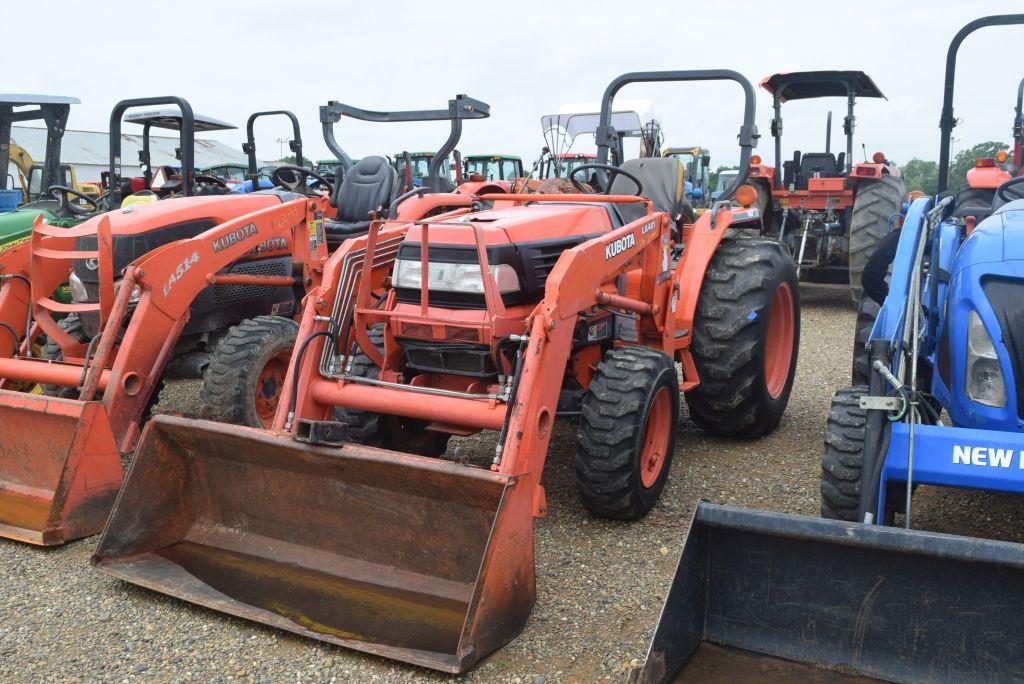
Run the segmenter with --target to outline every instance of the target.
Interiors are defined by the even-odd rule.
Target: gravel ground
[[[582,508],[574,492],[571,458],[575,445],[575,427],[565,422],[557,427],[544,479],[549,506],[548,517],[536,522],[538,601],[522,634],[458,681],[479,682],[564,682],[621,681],[626,669],[642,660],[678,556],[695,500],[704,498],[717,502],[816,516],[822,430],[832,391],[848,383],[854,313],[843,290],[804,289],[800,363],[793,395],[779,430],[760,441],[738,442],[712,438],[691,426],[684,412],[671,475],[660,504],[642,522],[627,524],[595,519]],[[305,639],[206,610],[120,582],[90,569],[87,562],[96,545],[96,537],[48,551],[7,541],[0,542],[0,597],[0,681],[338,681],[453,681],[441,675]],[[1014,523],[1022,518],[1022,498],[975,493],[921,490],[915,500],[915,527],[1024,542],[1024,531]],[[189,415],[197,411],[196,384],[179,382],[166,387],[158,410]],[[493,450],[493,437],[462,440],[462,455],[477,460]]]

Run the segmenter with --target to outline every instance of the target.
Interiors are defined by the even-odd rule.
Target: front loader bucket
[[[535,597],[532,521],[529,488],[515,478],[447,462],[362,446],[318,447],[259,430],[198,420],[158,416],[149,422],[92,563],[115,577],[214,609],[332,643],[452,673],[461,672],[514,637],[524,625]]]
[[[100,401],[85,402],[10,391],[0,391],[0,536],[40,545],[56,545],[100,532],[116,496],[123,477],[122,464],[106,413]]]
[[[803,681],[807,684],[885,680],[899,682],[976,682],[1021,681],[1024,671],[1024,549],[1023,545],[699,503],[645,663],[631,674],[631,682]]]

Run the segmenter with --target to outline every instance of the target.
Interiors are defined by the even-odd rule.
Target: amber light
[[[760,156],[755,154],[750,159],[750,164],[753,165],[759,165],[763,162]]]
[[[885,163],[886,158],[884,152],[875,152],[872,157],[872,161],[877,164],[881,164]]]
[[[996,155],[996,161],[1001,164],[1006,162],[1009,156],[1006,150],[999,150]]]
[[[757,199],[757,191],[752,185],[744,184],[737,189],[735,193],[735,198],[738,203],[744,207],[748,207],[754,204]]]

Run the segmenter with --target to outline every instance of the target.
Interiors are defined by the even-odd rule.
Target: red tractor
[[[776,74],[763,80],[760,86],[773,95],[774,116],[771,123],[775,152],[775,166],[763,165],[759,156],[753,156],[749,174],[751,183],[758,191],[758,206],[763,214],[762,234],[777,239],[788,247],[796,261],[801,281],[849,285],[855,301],[859,300],[861,273],[876,244],[889,230],[891,220],[901,212],[905,191],[898,168],[877,151],[869,162],[853,164],[854,107],[857,97],[885,98],[869,76],[860,71],[813,71]],[[782,161],[782,102],[823,97],[845,97],[848,110],[843,125],[847,148],[836,156],[831,150],[830,113],[824,152],[794,152],[791,161]]]
[[[593,170],[600,191],[588,194],[478,194],[472,206],[416,221],[374,221],[368,235],[345,242],[323,266],[323,283],[308,294],[282,400],[270,431],[159,415],[150,422],[93,561],[98,568],[120,578],[206,606],[336,644],[453,673],[463,672],[523,629],[536,596],[532,520],[547,513],[543,476],[555,419],[569,419],[579,426],[575,468],[579,499],[596,516],[635,521],[655,506],[667,481],[685,398],[692,421],[712,433],[746,439],[768,434],[779,424],[792,388],[799,338],[799,295],[793,261],[779,243],[729,229],[759,223],[755,189],[742,185],[755,139],[753,87],[738,72],[718,70],[624,74],[606,88],[597,134],[598,162],[575,169],[573,182]],[[651,156],[609,166],[608,154],[619,138],[610,117],[616,93],[633,82],[731,80],[743,86],[746,104],[740,136],[742,168],[736,189],[692,223],[680,217],[683,166],[677,159]],[[490,431],[491,453],[443,458],[449,438]]]

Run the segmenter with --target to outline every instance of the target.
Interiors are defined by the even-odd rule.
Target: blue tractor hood
[[[1016,200],[1000,207],[992,215],[980,222],[972,233],[966,238],[957,255],[954,267],[954,275],[966,268],[980,264],[1019,260],[1024,260],[1024,200]]]
[[[948,411],[954,425],[967,428],[1020,432],[1024,431],[1024,338],[1021,334],[1021,322],[1024,318],[1024,200],[1017,200],[1000,207],[977,225],[953,256],[947,293],[940,275],[937,285],[941,297],[947,297],[943,316],[938,310],[932,314],[943,318],[938,329],[937,352],[933,359],[938,372],[932,392]],[[1007,400],[1003,406],[984,405],[970,399],[966,386],[967,333],[972,312],[979,317],[996,348]],[[943,223],[954,231],[961,229],[956,224]],[[940,256],[937,263],[950,263]]]

